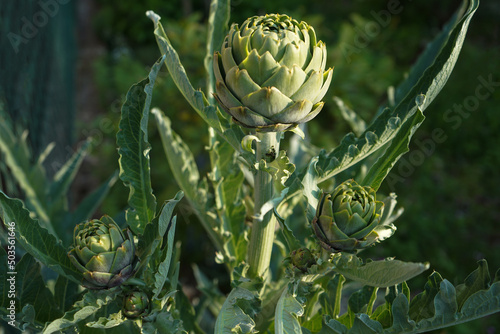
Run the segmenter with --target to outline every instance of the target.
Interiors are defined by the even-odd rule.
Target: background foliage
[[[385,241],[383,245],[367,251],[365,256],[382,257],[393,255],[405,261],[431,260],[431,267],[447,278],[456,277],[458,282],[476,267],[476,260],[485,257],[495,269],[500,261],[500,252],[494,252],[500,245],[500,230],[495,227],[500,218],[499,174],[500,154],[500,116],[497,112],[500,98],[498,88],[460,123],[451,122],[443,116],[457,104],[464,104],[468,96],[475,96],[480,76],[500,83],[500,27],[498,22],[500,4],[494,0],[484,0],[471,24],[459,61],[447,85],[426,112],[426,119],[412,142],[413,150],[422,151],[418,144],[431,141],[435,129],[442,129],[447,137],[419,162],[412,164],[406,156],[393,171],[392,179],[402,180],[390,187],[387,182],[381,187],[386,193],[396,191],[400,205],[405,208],[405,213],[398,221],[397,237]],[[387,99],[386,87],[400,82],[414,58],[437,33],[459,5],[459,1],[446,0],[438,3],[402,1],[400,13],[391,17],[390,23],[365,40],[358,53],[346,55],[345,46],[355,46],[363,31],[370,23],[377,22],[374,14],[387,9],[387,1],[286,1],[236,1],[232,3],[231,22],[241,22],[250,16],[267,12],[280,12],[308,22],[315,27],[318,36],[327,43],[330,65],[335,67],[333,84],[325,99],[327,103],[315,122],[309,122],[308,136],[315,146],[334,147],[349,129],[331,97],[339,96],[366,121],[376,114],[374,106]],[[201,1],[96,1],[93,14],[82,18],[91,21],[96,42],[102,53],[92,61],[92,81],[83,84],[92,86],[97,94],[93,98],[98,111],[90,117],[79,112],[86,101],[77,106],[77,133],[80,141],[92,133],[99,146],[84,162],[82,180],[99,185],[118,167],[115,138],[119,117],[119,106],[128,88],[147,74],[149,67],[159,56],[152,32],[152,24],[143,14],[150,8],[163,17],[163,23],[191,78],[195,87],[204,87],[203,74],[208,3]],[[212,277],[220,276],[219,286],[224,293],[230,290],[224,275],[217,275],[224,267],[213,262],[213,250],[202,228],[191,213],[186,203],[181,203],[176,238],[182,241],[181,277],[191,277],[184,282],[187,293],[194,299],[198,296],[191,267],[195,263]],[[207,171],[208,157],[203,144],[207,134],[197,130],[203,123],[187,104],[166,73],[159,73],[152,104],[161,108],[174,121],[171,127],[183,137],[194,153],[200,170]],[[165,161],[159,136],[154,126],[150,128],[152,184],[159,200],[171,199],[178,190]],[[126,203],[126,192],[120,182],[112,189],[101,210],[112,215],[121,211]],[[500,325],[495,319],[490,318],[445,330],[448,333],[499,331]],[[74,204],[78,203],[87,189],[81,185],[74,188]],[[424,286],[426,274],[409,282],[416,287]],[[410,163],[406,170],[402,165],[405,160]],[[84,52],[80,52],[80,61],[84,61]]]

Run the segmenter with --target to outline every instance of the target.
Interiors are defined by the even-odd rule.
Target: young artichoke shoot
[[[304,22],[299,22],[286,15],[268,14],[264,16],[255,16],[248,19],[240,26],[233,24],[222,45],[221,52],[215,52],[213,65],[216,79],[216,91],[214,95],[222,108],[231,115],[234,121],[242,126],[264,132],[275,132],[284,131],[314,118],[320,111],[325,103],[321,101],[328,89],[332,78],[332,68],[326,69],[326,48],[324,43],[317,40],[314,28]]]
[[[344,251],[345,252],[353,252],[373,245],[391,236],[396,229],[392,223],[386,224],[381,219],[384,208],[384,203],[376,200],[376,192],[370,187],[358,185],[354,180],[348,180],[338,186],[331,194],[325,193],[322,195],[317,208],[316,215],[312,222],[312,226],[321,246],[327,250],[334,252]]]
[[[303,272],[307,272],[308,268],[317,263],[314,257],[314,256],[308,248],[301,248],[291,252],[290,255],[291,262],[293,266],[297,268]]]
[[[135,247],[132,233],[127,229],[125,233],[109,216],[104,216],[99,220],[96,219],[82,223],[76,226],[74,232],[74,240],[73,247],[68,254],[71,261],[78,270],[82,272],[84,278],[82,285],[90,289],[105,289],[114,287],[120,285],[132,276],[135,259]]]
[[[133,291],[125,296],[123,303],[122,311],[126,317],[133,319],[148,314],[150,306],[150,302],[148,297],[146,293],[139,291]]]

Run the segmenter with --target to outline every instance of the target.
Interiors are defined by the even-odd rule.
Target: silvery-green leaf
[[[303,315],[304,309],[294,296],[289,291],[289,289],[285,288],[276,306],[275,317],[275,333],[280,334],[302,334],[301,326],[297,318]]]
[[[417,263],[405,262],[397,260],[386,260],[363,263],[353,255],[336,254],[332,262],[335,266],[335,271],[342,274],[347,278],[351,279],[366,285],[381,287],[386,287],[398,284],[414,277],[418,275],[429,268],[429,263]]]

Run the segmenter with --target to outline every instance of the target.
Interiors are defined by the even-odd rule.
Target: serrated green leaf
[[[288,248],[288,253],[301,247],[301,245],[298,239],[296,238],[291,229],[287,224],[285,220],[279,215],[276,209],[273,210],[273,211],[276,218],[279,223],[280,227],[280,231],[283,235],[286,241]]]
[[[418,328],[437,328],[446,326],[446,324],[451,324],[456,321],[455,316],[457,311],[456,294],[454,286],[450,282],[445,279],[440,284],[440,291],[435,295],[434,301],[435,315],[431,318],[421,320],[417,325]]]
[[[392,323],[391,331],[398,333],[410,332],[415,329],[416,326],[415,321],[411,320],[408,315],[409,311],[409,307],[408,298],[402,293],[398,295],[392,303],[392,309],[391,307],[393,319]]]
[[[173,212],[177,204],[181,201],[185,194],[180,190],[174,197],[173,199],[165,201],[165,204],[161,212],[158,223],[158,231],[159,237],[163,238],[163,237],[168,231],[171,227],[171,223],[174,223],[172,218]]]
[[[56,281],[54,289],[54,296],[56,303],[61,311],[65,312],[70,309],[73,304],[77,301],[81,294],[79,290],[79,285],[69,280],[65,276],[59,275]]]
[[[106,317],[99,317],[97,321],[93,321],[86,323],[86,326],[91,328],[102,329],[110,329],[118,326],[128,320],[124,317],[121,312],[117,312],[119,313],[114,313],[109,315]]]
[[[136,253],[140,260],[139,272],[141,268],[145,267],[148,262],[150,257],[159,245],[161,245],[162,240],[159,236],[158,225],[159,216],[156,216],[153,221],[146,225],[143,233],[139,239],[137,247]]]
[[[364,263],[353,255],[348,255],[338,254],[333,258],[332,262],[335,266],[334,270],[348,278],[366,285],[380,287],[387,287],[401,283],[418,275],[429,268],[428,263],[417,263],[405,262],[397,260],[391,260],[375,261]]]
[[[33,305],[29,304],[25,304],[22,309],[21,312],[16,315],[19,322],[18,328],[22,330],[23,331],[30,329],[40,330],[42,327],[36,323],[35,319],[36,311]]]
[[[365,313],[369,315],[373,312],[372,311],[373,305],[376,299],[377,295],[378,288],[370,286],[364,286],[363,288],[353,293],[350,297],[348,301],[348,305],[351,311],[355,313]]]
[[[273,177],[275,188],[279,193],[286,187],[285,184],[287,180],[288,180],[295,170],[295,164],[291,163],[285,151],[281,150],[275,159],[271,162],[266,164],[265,170],[268,170]]]
[[[165,234],[171,226],[171,223],[173,212],[176,206],[184,196],[183,192],[179,191],[172,200],[165,201],[162,207],[160,215],[156,216],[151,223],[147,224],[143,235],[139,238],[139,242],[137,248],[137,254],[141,260],[138,271],[148,265],[149,259],[152,255],[162,243]]]
[[[85,294],[82,299],[75,304],[72,310],[68,311],[60,318],[46,324],[42,334],[49,334],[59,332],[74,327],[81,322],[87,319],[98,312],[102,308],[113,302],[121,291],[122,290],[116,288],[99,292],[95,291],[90,291]]]
[[[218,232],[225,241],[224,246],[226,260],[230,262],[232,267],[246,258],[246,248],[240,249],[248,244],[245,240],[246,227],[245,225],[246,209],[242,202],[244,194],[242,187],[245,177],[237,161],[237,155],[232,147],[226,141],[221,141],[212,129],[209,130],[209,139],[210,145],[208,148],[212,169],[209,175],[214,191],[215,209],[217,213],[219,226],[217,228]]]
[[[439,285],[439,290],[435,295],[433,302],[435,311],[429,316],[430,311],[427,311],[420,321],[418,321],[416,330],[411,333],[420,333],[438,329],[455,325],[489,315],[495,313],[500,312],[500,282],[494,283],[487,289],[480,290],[474,293],[464,302],[460,312],[458,312],[457,296],[455,287],[448,280],[442,280]],[[482,270],[479,268],[468,277],[475,277]],[[434,290],[438,280],[432,282],[432,289]],[[418,303],[428,308],[422,301]],[[410,306],[410,311],[417,306]],[[419,315],[424,315],[422,311]]]
[[[354,319],[353,326],[346,332],[349,334],[368,334],[383,333],[383,328],[381,324],[377,321],[371,319],[367,314],[356,315]]]
[[[320,304],[323,309],[323,313],[328,315],[334,318],[336,318],[340,315],[343,286],[345,282],[345,277],[337,273],[333,278],[333,279],[322,282],[321,284],[325,294],[320,295],[319,300]]]
[[[255,333],[255,321],[236,304],[239,299],[244,299],[250,301],[256,301],[257,297],[256,294],[243,287],[236,287],[231,292],[224,303],[216,321],[214,332],[216,334],[231,334],[235,332],[244,333]]]
[[[204,95],[202,92],[194,89],[180,60],[177,53],[171,44],[160,22],[160,17],[152,11],[150,11],[145,14],[154,22],[154,33],[156,40],[161,52],[165,57],[164,62],[174,82],[187,101],[190,103],[193,108],[204,120],[208,122],[207,118],[203,113],[205,106],[208,104]],[[214,124],[212,127],[220,129],[220,125]]]
[[[395,137],[401,125],[407,122],[413,122],[417,107],[415,103],[415,98],[422,93],[426,96],[426,102],[419,107],[423,112],[441,90],[449,77],[460,52],[470,21],[480,2],[476,0],[471,2],[467,12],[450,32],[446,41],[432,64],[425,69],[419,79],[394,109],[385,108],[358,139],[352,134],[345,136],[340,145],[328,154],[324,153],[320,154],[317,168],[319,172],[318,183],[330,178],[367,157],[382,147]]]
[[[151,112],[155,115],[157,126],[158,126],[165,153],[175,179],[179,187],[184,191],[185,195],[203,226],[205,230],[210,236],[218,252],[224,250],[223,242],[220,237],[214,230],[215,225],[211,225],[211,221],[207,215],[207,209],[205,205],[207,198],[207,190],[201,183],[198,169],[195,162],[194,157],[189,148],[182,139],[171,128],[171,123],[169,118],[163,114],[163,112],[156,108]]]
[[[373,313],[371,317],[372,319],[377,321],[382,324],[384,328],[390,327],[392,323],[392,318],[391,314],[390,305],[389,306],[388,302],[377,307],[375,311]]]
[[[276,334],[301,334],[302,332],[300,324],[297,318],[303,315],[304,310],[302,306],[297,300],[294,295],[290,293],[289,289],[285,289],[281,295],[276,307],[275,316],[275,326],[274,326]]]
[[[408,121],[403,124],[387,149],[376,161],[369,170],[361,184],[372,187],[376,192],[384,180],[384,179],[402,156],[409,151],[409,144],[412,137],[415,132],[425,119],[425,117],[420,109],[413,115],[413,121]]]
[[[8,276],[11,278],[14,277],[16,287],[15,291],[17,301],[19,306],[32,305],[34,308],[35,312],[33,320],[41,324],[54,319],[62,315],[62,314],[57,305],[51,292],[46,286],[41,274],[41,265],[29,254],[25,254],[19,261],[16,266],[13,274]]]
[[[273,285],[268,285],[265,287],[265,291],[258,296],[262,298],[260,302],[261,306],[258,311],[258,313],[252,318],[255,319],[256,325],[255,330],[260,333],[262,333],[271,330],[271,325],[274,320],[274,316],[277,304],[283,292],[288,287],[288,283],[286,280],[282,280]],[[256,286],[251,289],[261,291],[262,286]],[[260,300],[254,300],[255,305]]]
[[[324,316],[323,321],[323,325],[321,331],[317,334],[343,334],[347,333],[347,327],[336,320],[331,318],[330,316]]]
[[[8,292],[10,288],[10,281],[7,281],[8,275],[7,273],[10,272],[8,265],[8,258],[7,254],[6,249],[8,249],[8,245],[4,250],[4,247],[0,247],[0,310],[7,309],[10,305],[10,299],[12,299],[8,297]],[[11,254],[15,254],[11,250]],[[6,315],[5,313],[1,315]]]
[[[162,255],[163,258],[161,262],[155,275],[155,282],[153,292],[154,293],[153,298],[157,298],[160,294],[165,284],[168,279],[168,275],[170,268],[174,243],[175,230],[176,222],[176,215],[171,220],[170,228],[168,232],[167,239],[167,246]],[[160,227],[162,224],[162,214],[160,217]],[[175,289],[177,287],[171,287]]]
[[[317,171],[318,158],[314,156],[311,160],[307,168],[304,176],[302,180],[303,189],[303,193],[307,200],[307,218],[310,223],[315,215],[319,199],[321,195],[321,190],[319,189],[317,180],[319,176],[318,169]]]
[[[321,331],[323,325],[322,324],[323,315],[318,312],[312,314],[306,318],[307,320],[302,323],[302,330],[306,329],[313,333],[317,333]]]
[[[154,322],[147,322],[143,323],[142,329],[145,333],[158,334],[156,333],[167,334],[183,334],[188,332],[184,330],[182,320],[174,319],[171,313],[166,311],[163,311],[155,318]]]
[[[500,282],[494,282],[488,290],[481,290],[471,295],[464,303],[461,310],[460,315],[467,320],[471,320],[491,314],[495,313],[500,312]]]
[[[241,186],[244,180],[244,176],[237,159],[238,157],[233,148],[226,142],[219,140],[219,136],[212,131],[209,131],[210,139],[210,147],[208,148],[210,155],[212,170],[210,174],[210,179],[215,183],[222,182],[220,195],[216,197],[216,206],[219,208],[233,206],[240,202],[242,193]]]
[[[230,14],[230,0],[211,0],[208,22],[207,52],[204,61],[205,68],[207,73],[207,95],[213,104],[212,92],[214,92],[215,82],[215,78],[212,65],[214,52],[220,50],[223,41],[227,33]]]
[[[211,127],[238,152],[247,161],[248,165],[252,165],[256,162],[254,156],[248,152],[243,151],[240,144],[245,135],[239,126],[226,120],[217,107],[213,105],[209,105],[207,99],[201,91],[194,89],[179,58],[177,53],[171,44],[160,22],[160,16],[149,10],[146,14],[154,23],[155,28],[154,33],[161,53],[165,55],[165,63],[170,74],[175,84],[188,102],[202,119]],[[224,1],[220,0],[218,8],[221,12],[227,9]],[[223,32],[213,30],[218,34]],[[223,19],[218,22],[223,24]]]
[[[130,207],[126,213],[126,217],[127,223],[135,234],[142,234],[145,227],[154,217],[156,208],[156,200],[151,187],[149,154],[151,146],[148,141],[147,128],[153,87],[158,73],[162,65],[163,58],[160,61],[154,64],[148,78],[132,86],[129,90],[124,104],[121,111],[122,115],[119,125],[119,130],[116,137],[118,147],[120,171],[120,178],[126,186],[130,188],[128,203]]]
[[[396,104],[403,99],[422,76],[425,70],[432,64],[447,40],[451,30],[456,26],[457,22],[463,15],[466,8],[462,6],[452,17],[437,36],[426,46],[425,50],[421,53],[409,72],[404,81],[399,84],[395,91],[394,101]],[[462,4],[466,4],[465,0]]]
[[[193,155],[189,148],[179,135],[172,130],[170,120],[161,110],[154,108],[152,112],[156,119],[157,126],[158,126],[164,149],[166,155],[174,177],[177,183],[190,201],[196,201],[198,196],[197,191],[198,184],[200,177]]]
[[[28,211],[23,208],[23,203],[19,200],[10,198],[0,191],[0,215],[5,223],[15,222],[16,242],[20,245],[29,253],[45,265],[56,272],[63,275],[76,283],[80,283],[81,274],[71,263],[67,255],[67,251],[53,235],[49,234],[47,230],[40,226],[37,221],[32,219]]]
[[[478,261],[478,268],[470,274],[466,278],[464,283],[459,285],[456,287],[457,299],[458,310],[462,310],[461,309],[464,303],[471,295],[481,290],[486,290],[489,286],[491,278],[488,270],[488,266],[486,260],[482,259],[484,260]]]
[[[450,282],[445,279],[440,284],[440,290],[436,296],[434,300],[435,310],[434,320],[439,320],[443,322],[448,322],[454,320],[454,316],[458,309],[456,301],[456,291],[454,287]]]
[[[411,300],[409,312],[410,318],[417,322],[425,318],[431,318],[434,314],[434,299],[439,290],[439,286],[443,279],[439,273],[433,272],[429,277],[424,287],[424,291],[416,296]]]

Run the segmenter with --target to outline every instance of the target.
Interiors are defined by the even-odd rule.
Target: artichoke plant
[[[149,305],[150,305],[148,296],[143,292],[138,291],[134,291],[126,295],[124,299],[122,310],[125,316],[129,318],[136,318],[143,315],[147,314],[149,310]]]
[[[214,56],[214,69],[216,80],[216,91],[214,95],[223,109],[230,114],[235,122],[247,128],[254,128],[263,132],[283,131],[313,119],[320,111],[324,104],[321,100],[328,90],[332,77],[332,69],[325,70],[326,62],[326,48],[324,43],[317,40],[314,28],[304,22],[299,22],[286,15],[270,14],[263,16],[255,16],[248,19],[240,26],[233,24],[223,43],[220,53],[216,52]]]
[[[348,180],[338,186],[331,194],[325,193],[322,195],[317,208],[316,215],[312,222],[312,226],[315,234],[319,240],[321,246],[327,250],[334,252],[342,251],[351,252],[368,247],[389,237],[394,233],[395,229],[394,225],[389,222],[385,223],[382,219],[384,207],[384,203],[376,200],[376,192],[370,187],[364,187],[358,184],[353,180]]]
[[[81,284],[91,289],[104,289],[114,287],[120,285],[133,274],[133,267],[135,259],[135,247],[132,235],[128,229],[126,233],[120,229],[118,225],[108,216],[104,216],[99,220],[95,219],[76,225],[74,232],[74,242],[73,247],[68,254],[71,261],[79,271],[83,273],[84,280]]]

